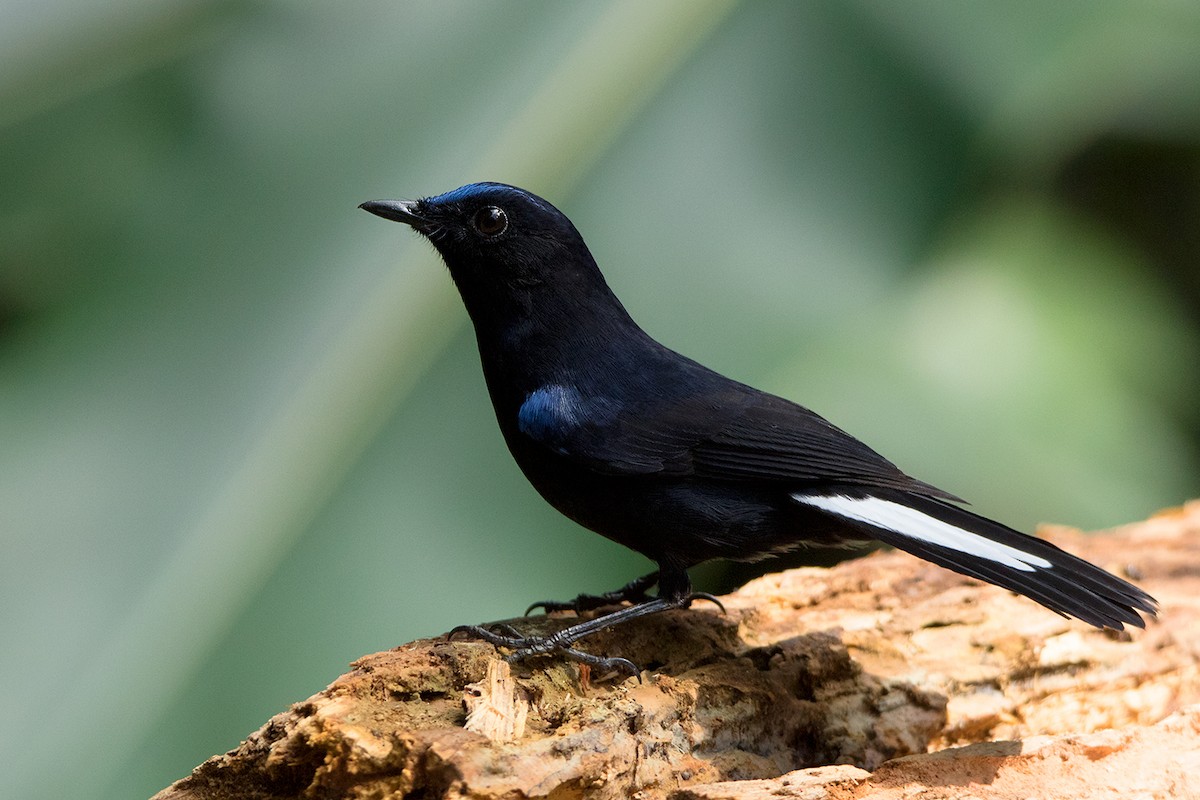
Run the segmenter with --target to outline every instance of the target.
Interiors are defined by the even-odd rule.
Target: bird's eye
[[[503,233],[508,227],[508,217],[502,209],[494,206],[487,206],[476,211],[472,219],[472,223],[477,232],[486,237],[496,237]]]

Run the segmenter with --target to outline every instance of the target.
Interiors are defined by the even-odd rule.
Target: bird
[[[729,378],[657,342],[635,322],[609,286],[579,231],[567,216],[542,197],[505,183],[479,182],[418,200],[372,200],[359,206],[374,215],[407,225],[429,241],[444,261],[474,328],[484,378],[503,439],[524,476],[550,505],[580,525],[648,557],[658,568],[612,592],[533,604],[529,609],[588,611],[615,605],[619,608],[544,636],[526,636],[511,626],[461,626],[452,631],[478,637],[506,650],[512,663],[544,655],[564,657],[604,671],[640,674],[630,660],[582,651],[575,643],[594,632],[711,596],[693,592],[687,569],[712,559],[754,561],[803,546],[851,546],[878,541],[954,571],[1019,593],[1062,615],[1105,629],[1146,626],[1142,614],[1156,616],[1157,601],[1138,587],[1050,543],[965,509],[961,498],[908,475],[865,444],[804,406]]]

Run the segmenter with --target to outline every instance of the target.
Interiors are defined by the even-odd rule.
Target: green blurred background
[[[354,208],[365,199],[430,195],[482,178],[519,184],[549,198],[577,222],[617,293],[650,334],[717,369],[812,406],[913,472],[1022,527],[1048,520],[1088,527],[1119,525],[1198,493],[1200,424],[1195,371],[1200,341],[1200,4],[1177,2],[583,2],[349,2],[0,0],[0,692],[0,797],[143,798],[331,681],[356,657],[463,623],[512,616],[532,600],[613,588],[650,565],[559,517],[522,481],[494,426],[465,317],[443,268],[425,242]],[[706,586],[729,580],[708,568]]]

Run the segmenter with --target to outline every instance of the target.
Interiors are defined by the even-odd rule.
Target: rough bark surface
[[[1096,537],[1061,528],[1041,531],[1063,547],[1139,583],[1162,603],[1162,614],[1144,631],[1113,635],[1059,617],[1027,600],[898,553],[879,553],[829,569],[802,569],[766,576],[725,598],[725,616],[706,604],[642,620],[585,641],[585,649],[628,657],[647,669],[640,681],[596,682],[572,664],[552,661],[509,669],[491,646],[469,641],[422,640],[363,658],[327,689],[271,719],[236,749],[214,757],[156,796],[156,800],[324,798],[639,798],[645,800],[965,798],[1200,798],[1200,505],[1200,501]],[[573,621],[565,616],[515,621],[521,628],[550,629]]]

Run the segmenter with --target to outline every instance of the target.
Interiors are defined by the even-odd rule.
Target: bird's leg
[[[560,611],[573,611],[577,614],[599,608],[628,602],[634,605],[638,605],[654,599],[646,594],[646,590],[660,582],[660,572],[656,571],[633,580],[619,589],[597,595],[581,594],[571,601],[539,601],[531,604],[524,613],[524,617],[539,608],[548,613]],[[715,596],[704,592],[690,592],[690,583],[685,581],[682,585],[668,588],[669,593],[686,599],[685,605],[694,600],[704,600],[714,603],[724,613],[724,606]],[[660,585],[660,596],[664,594]]]
[[[536,609],[541,609],[548,613],[559,611],[572,611],[579,613],[611,605],[617,605],[626,601],[636,605],[650,600],[645,591],[659,582],[659,572],[655,571],[631,581],[619,589],[597,595],[581,594],[571,601],[539,601],[530,605],[523,614],[527,616]]]
[[[538,656],[559,655],[590,666],[599,673],[618,672],[636,676],[640,671],[634,663],[624,658],[598,656],[581,651],[572,646],[580,639],[628,621],[670,609],[688,607],[693,600],[701,599],[713,602],[724,612],[724,606],[710,594],[692,592],[690,580],[685,569],[669,566],[635,580],[618,590],[601,595],[582,595],[573,603],[544,603],[534,604],[551,610],[570,609],[578,611],[626,601],[633,604],[602,615],[585,620],[546,636],[525,636],[506,623],[483,626],[467,625],[454,628],[447,637],[462,633],[479,638],[495,646],[512,650],[505,658],[511,664]],[[655,584],[659,586],[659,597],[653,598],[647,596],[644,591]]]
[[[653,599],[575,624],[550,635],[537,637],[523,637],[509,625],[487,626],[459,626],[450,631],[449,638],[461,632],[482,639],[495,646],[513,650],[504,659],[513,664],[529,658],[546,655],[559,655],[588,665],[600,672],[622,672],[630,676],[639,674],[637,666],[625,658],[596,656],[573,648],[574,643],[584,637],[625,622],[673,608],[685,607],[692,601],[692,595],[674,599]]]

